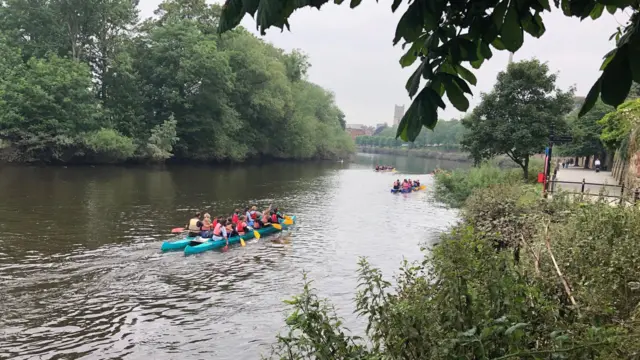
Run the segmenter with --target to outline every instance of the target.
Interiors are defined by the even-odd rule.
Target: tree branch
[[[572,305],[577,306],[577,303],[574,298],[572,294],[571,289],[568,282],[565,277],[562,273],[559,267],[551,249],[550,239],[549,232],[549,221],[545,226],[545,242],[547,250],[551,258],[555,268],[557,274],[563,284],[566,293],[571,301]]]

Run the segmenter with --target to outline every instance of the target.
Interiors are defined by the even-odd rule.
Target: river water
[[[277,334],[283,327],[286,307],[282,301],[301,291],[302,272],[307,270],[321,296],[329,298],[351,327],[359,330],[362,322],[353,315],[358,256],[367,256],[372,264],[383,269],[389,280],[404,258],[414,260],[421,258],[420,245],[434,240],[439,232],[455,221],[456,214],[431,201],[431,172],[435,167],[450,168],[467,164],[415,158],[359,154],[352,163],[278,163],[261,166],[213,167],[0,167],[0,359],[256,359],[267,353]],[[271,236],[225,252],[209,252],[186,258],[181,252],[160,254],[161,242],[176,238],[169,233],[172,227],[182,226],[195,210],[226,215],[234,208],[252,204],[266,207],[271,203],[298,217],[297,225],[280,235],[282,244],[275,244]],[[420,178],[429,190],[405,195],[389,194],[390,183],[396,178]],[[393,164],[401,171],[398,175],[371,171],[375,163]]]

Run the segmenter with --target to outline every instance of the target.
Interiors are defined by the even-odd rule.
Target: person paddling
[[[237,224],[240,212],[240,210],[236,208],[232,216],[231,221],[233,225]]]
[[[196,237],[200,235],[201,229],[201,228],[203,224],[200,218],[201,217],[201,213],[200,212],[196,212],[194,216],[190,219],[188,223],[185,227],[187,228],[188,232],[188,237]]]
[[[395,190],[399,190],[400,188],[400,182],[398,178],[393,184],[393,189]]]
[[[228,235],[226,227],[226,220],[222,220],[218,221],[213,231],[213,235],[212,239],[215,240],[226,240],[226,245],[228,245]]]
[[[238,225],[237,223],[236,228],[237,233],[241,236],[245,235],[245,234],[249,229],[248,230],[248,225],[246,222],[246,217],[243,215],[239,217]]]
[[[204,218],[202,221],[202,225],[200,228],[200,237],[203,238],[211,238],[212,234],[212,230],[213,228],[210,214],[206,213],[205,212]]]

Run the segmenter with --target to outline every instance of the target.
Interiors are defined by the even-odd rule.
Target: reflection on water
[[[454,213],[431,203],[429,191],[405,195],[388,194],[393,175],[372,172],[372,164],[379,160],[367,154],[358,156],[355,163],[278,164],[224,168],[193,167],[137,168],[114,167],[76,168],[0,167],[0,330],[0,358],[25,359],[119,358],[188,359],[255,359],[267,351],[283,323],[284,300],[300,290],[302,270],[308,270],[321,294],[330,298],[342,316],[357,329],[360,321],[352,315],[356,262],[361,254],[391,275],[403,258],[419,259],[419,243],[431,240],[456,217]],[[221,215],[248,203],[267,207],[270,203],[298,216],[298,224],[288,232],[249,243],[225,253],[213,252],[187,257],[180,253],[160,254],[159,249],[172,227],[182,226],[195,209]],[[391,164],[408,173],[425,174],[444,163],[424,161],[421,165],[398,158]],[[431,177],[422,174],[422,180],[430,189]]]

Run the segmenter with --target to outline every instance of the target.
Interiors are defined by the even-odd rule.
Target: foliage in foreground
[[[441,170],[434,173],[435,181],[434,192],[436,200],[453,207],[461,207],[467,199],[475,190],[486,188],[492,185],[505,184],[517,184],[522,182],[522,175],[520,170],[516,169],[502,169],[494,164],[485,162],[479,166],[467,169],[456,169],[451,171]],[[536,181],[537,173],[543,171],[544,165],[542,161],[536,159],[531,161],[531,171],[527,180],[528,184]]]
[[[219,5],[209,5],[203,0],[165,0],[158,7],[156,17],[139,23],[136,1],[118,1],[86,0],[74,5],[64,1],[39,2],[36,7],[30,0],[11,0],[0,4],[0,160],[20,162],[120,162],[128,160],[161,162],[170,159],[204,162],[241,161],[252,158],[302,159],[343,157],[355,150],[354,143],[344,130],[345,116],[336,105],[332,93],[305,79],[309,64],[307,57],[298,51],[285,52],[257,38],[241,27],[220,37],[215,33],[221,10]]]
[[[552,131],[557,135],[565,134],[567,126],[564,117],[573,107],[573,89],[565,92],[556,87],[557,74],[551,74],[547,65],[534,59],[510,64],[506,71],[500,72],[492,91],[482,95],[482,101],[462,123],[468,129],[461,143],[464,149],[470,152],[476,163],[501,155],[506,155],[523,169],[523,178],[527,179],[529,175],[529,161],[532,156],[543,152]]]
[[[476,85],[477,80],[472,71],[465,67],[467,63],[476,69],[493,56],[493,50],[517,52],[524,43],[524,32],[539,39],[546,31],[543,19],[545,12],[560,11],[567,17],[598,19],[606,11],[610,14],[630,12],[630,18],[625,27],[620,26],[611,38],[616,38],[616,48],[603,56],[602,73],[587,95],[579,115],[583,115],[592,108],[600,96],[603,102],[615,107],[625,101],[633,81],[640,82],[640,15],[637,0],[553,0],[513,1],[505,0],[471,1],[432,0],[428,1],[408,1],[408,6],[398,23],[393,42],[394,46],[401,41],[406,52],[400,59],[400,66],[407,67],[418,61],[418,65],[406,84],[406,89],[413,101],[399,126],[397,135],[406,141],[414,141],[423,126],[433,130],[438,120],[438,108],[444,109],[447,105],[442,101],[445,94],[453,106],[461,112],[466,112],[470,105],[465,94],[473,95],[469,85]],[[226,32],[238,25],[246,13],[255,18],[262,33],[271,26],[280,28],[289,27],[288,19],[296,9],[306,7],[319,8],[330,0],[302,1],[265,0],[252,2],[245,0],[226,0],[219,26],[219,32]],[[394,0],[390,10],[395,12],[404,1]],[[361,4],[361,0],[352,0],[349,4],[353,8]],[[426,85],[419,91],[422,78],[426,79]],[[343,0],[334,0],[337,5]]]
[[[367,322],[366,341],[348,334],[328,303],[319,299],[307,282],[302,294],[290,302],[294,312],[286,321],[291,332],[279,336],[272,356],[283,359],[635,359],[640,349],[638,317],[640,313],[640,268],[636,265],[640,255],[640,209],[611,207],[604,202],[586,203],[561,197],[549,202],[543,200],[529,188],[510,185],[499,185],[480,190],[469,199],[460,223],[441,237],[440,242],[426,253],[423,262],[404,263],[393,286],[363,259],[360,263],[358,291],[356,297],[357,311]]]

